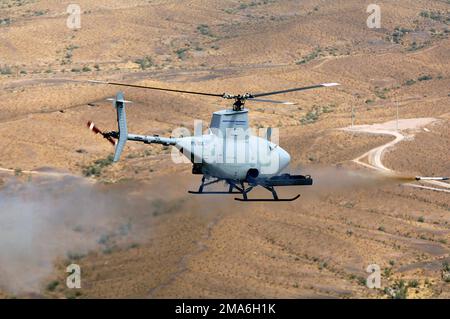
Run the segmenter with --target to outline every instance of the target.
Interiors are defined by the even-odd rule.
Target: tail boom
[[[176,145],[177,141],[177,139],[176,138],[172,138],[160,137],[156,135],[154,136],[138,135],[132,134],[128,134],[128,140],[140,142],[142,142],[146,144],[159,144],[167,146],[172,145]]]

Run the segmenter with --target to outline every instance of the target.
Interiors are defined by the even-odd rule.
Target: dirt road
[[[343,130],[351,132],[375,134],[382,134],[394,136],[395,139],[383,145],[370,150],[362,155],[354,159],[353,162],[366,167],[390,174],[395,174],[395,172],[383,165],[382,160],[385,151],[407,138],[413,138],[415,132],[438,121],[437,119],[431,118],[417,118],[413,119],[402,119],[398,121],[391,121],[379,124],[365,125],[361,125],[344,128]],[[423,182],[433,186],[427,186],[409,183],[403,185],[407,186],[442,192],[450,193],[450,184],[448,183],[437,181],[423,181]]]

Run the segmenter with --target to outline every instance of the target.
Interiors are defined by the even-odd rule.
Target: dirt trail
[[[392,121],[369,125],[359,125],[351,127],[347,127],[342,130],[346,131],[359,133],[380,134],[395,136],[395,139],[383,145],[370,150],[362,155],[354,159],[353,162],[366,167],[390,174],[395,174],[395,172],[383,165],[382,160],[384,152],[389,148],[402,141],[406,138],[410,138],[414,136],[414,132],[430,124],[437,122],[438,120],[434,118],[417,118],[413,119],[402,119],[398,121]],[[408,183],[403,185],[413,187],[442,192],[450,193],[450,184],[448,183],[437,181],[423,181],[423,182],[433,186],[426,186]],[[367,158],[367,162],[363,161]]]

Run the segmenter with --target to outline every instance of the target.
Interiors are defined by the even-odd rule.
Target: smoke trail
[[[52,273],[54,260],[59,257],[81,256],[94,249],[104,249],[144,240],[148,234],[152,216],[169,211],[173,208],[169,202],[159,199],[154,196],[139,197],[143,189],[143,185],[128,185],[124,184],[107,186],[96,185],[77,178],[65,178],[60,180],[33,180],[33,182],[23,183],[16,180],[9,180],[0,191],[0,289],[13,293],[38,292],[44,279]],[[151,193],[150,185],[144,189]]]
[[[303,174],[308,174],[312,176],[314,183],[312,187],[303,188],[303,193],[313,195],[327,195],[332,193],[347,192],[354,190],[358,190],[376,188],[416,181],[415,177],[392,174],[382,172],[358,167],[357,168],[345,166],[312,166],[310,167],[304,167],[295,171],[299,171]]]
[[[92,251],[102,250],[119,247],[127,247],[131,244],[145,242],[151,234],[155,217],[167,214],[192,212],[209,220],[226,213],[236,211],[239,204],[230,198],[219,197],[197,197],[187,194],[186,190],[198,186],[198,177],[178,173],[176,177],[160,176],[147,183],[136,181],[111,185],[102,185],[91,183],[82,178],[66,177],[59,179],[33,178],[32,182],[25,182],[15,179],[10,179],[0,186],[0,291],[18,294],[41,291],[45,280],[52,274],[55,261],[59,258],[75,259]]]

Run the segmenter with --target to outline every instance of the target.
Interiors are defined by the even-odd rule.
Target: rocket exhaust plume
[[[308,173],[314,178],[314,185],[310,188],[305,188],[300,191],[305,194],[322,193],[327,194],[342,191],[348,191],[353,189],[370,188],[377,188],[391,185],[416,182],[419,181],[444,181],[450,179],[447,177],[431,177],[411,176],[385,172],[365,170],[366,169],[356,169],[351,167],[339,166],[313,166],[309,167],[297,168],[296,173],[299,169],[301,173]]]
[[[152,185],[133,184],[107,185],[92,184],[80,178],[66,177],[59,179],[49,179],[35,176],[32,181],[25,183],[14,178],[6,181],[0,189],[0,290],[17,294],[41,291],[43,283],[52,273],[56,258],[70,259],[74,256],[84,256],[92,251],[123,247],[146,240],[150,231],[153,213],[161,214],[172,209],[171,204],[154,196],[144,197],[140,195],[143,189],[150,194],[154,193]]]
[[[0,182],[0,296],[3,292],[21,295],[32,293],[39,293],[45,290],[45,284],[54,274],[56,261],[76,261],[92,252],[125,249],[133,244],[146,243],[156,229],[158,219],[171,214],[189,213],[193,216],[199,216],[199,220],[213,220],[215,216],[237,210],[238,204],[225,198],[193,198],[188,196],[185,190],[197,183],[197,179],[186,173],[176,177],[156,177],[150,181],[123,182],[109,185],[91,183],[82,178],[72,177],[50,178],[35,176],[28,182],[12,177]],[[170,187],[178,183],[181,187]]]

